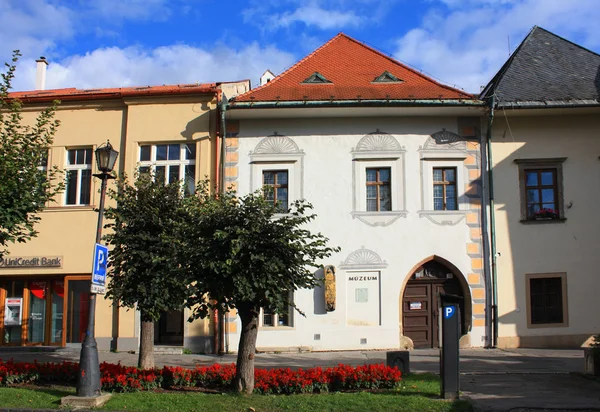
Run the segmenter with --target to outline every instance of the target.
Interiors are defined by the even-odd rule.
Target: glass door
[[[27,335],[27,341],[31,344],[45,344],[46,314],[46,293],[47,281],[28,281],[28,287],[29,291],[28,308]]]
[[[50,320],[50,325],[49,344],[54,345],[63,345],[63,323],[64,301],[64,280],[51,280],[50,312],[51,313]]]
[[[89,278],[85,280],[68,280],[67,285],[68,294],[67,311],[67,330],[66,343],[81,343],[84,339],[87,327],[89,310],[88,311],[90,288],[90,282]]]

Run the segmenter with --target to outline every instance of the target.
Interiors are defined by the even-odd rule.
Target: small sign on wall
[[[366,288],[359,288],[355,289],[355,301],[358,303],[367,303],[368,301],[368,289]]]
[[[421,310],[422,308],[422,303],[420,302],[410,302],[410,310]]]

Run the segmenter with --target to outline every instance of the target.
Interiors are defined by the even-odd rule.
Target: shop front
[[[90,276],[38,276],[32,275],[24,277],[3,277],[0,281],[0,303],[2,301],[0,321],[0,346],[64,346],[81,343],[85,335],[88,318],[88,305],[90,285]]]

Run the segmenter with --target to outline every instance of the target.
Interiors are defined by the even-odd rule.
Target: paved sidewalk
[[[583,350],[555,350],[525,349],[503,350],[468,349],[461,351],[461,392],[473,400],[477,410],[488,411],[526,411],[532,408],[550,408],[554,411],[561,410],[600,410],[600,383],[580,376],[584,369]],[[327,367],[341,363],[353,365],[385,363],[386,351],[345,351],[341,352],[279,353],[260,353],[255,356],[256,367],[267,368],[279,367],[304,368],[318,366]],[[165,365],[191,367],[216,363],[228,364],[236,362],[236,355],[156,355],[156,367]],[[56,362],[64,360],[79,361],[79,351],[63,349],[51,352],[27,352],[3,348],[0,352],[0,358],[22,361]],[[415,350],[410,352],[410,367],[412,372],[426,372],[439,373],[439,350]],[[137,365],[137,354],[99,352],[100,361],[130,365]]]

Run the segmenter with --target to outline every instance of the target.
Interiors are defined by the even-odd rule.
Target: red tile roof
[[[152,96],[168,95],[207,94],[217,93],[217,84],[213,83],[208,84],[189,84],[173,85],[112,88],[78,89],[72,88],[45,90],[25,91],[9,93],[9,98],[16,98],[24,102],[44,102],[56,100],[64,101],[71,100],[89,100]]]
[[[403,100],[476,99],[473,95],[439,83],[415,70],[344,34],[341,33],[268,83],[236,97],[233,106],[238,102],[349,100]],[[374,80],[387,71],[402,81],[398,82],[389,82],[373,83]],[[316,72],[332,83],[308,84],[303,82]]]

